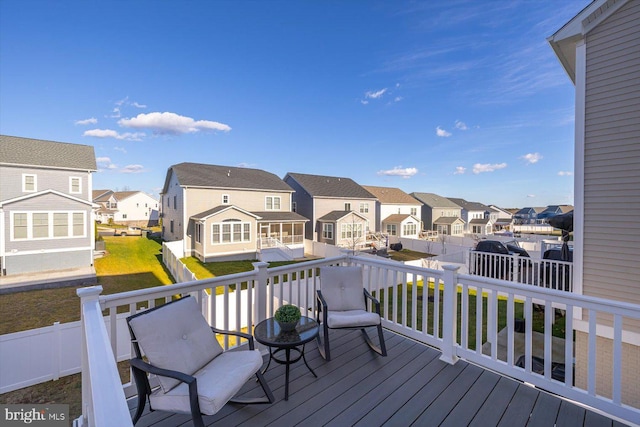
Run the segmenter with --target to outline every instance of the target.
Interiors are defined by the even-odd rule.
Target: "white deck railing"
[[[133,314],[142,307],[151,307],[176,295],[192,294],[201,302],[203,313],[213,326],[228,329],[230,325],[253,325],[274,313],[278,306],[284,303],[293,303],[302,308],[303,314],[312,317],[315,309],[315,292],[319,284],[319,267],[326,265],[362,265],[365,273],[365,287],[381,300],[383,323],[386,328],[433,346],[442,351],[442,359],[450,363],[462,358],[590,406],[629,422],[639,423],[640,409],[624,403],[621,366],[618,362],[625,357],[623,343],[630,335],[623,330],[623,324],[640,321],[640,306],[607,300],[586,297],[570,293],[470,275],[458,275],[456,267],[445,266],[445,271],[408,266],[381,258],[346,255],[268,269],[266,263],[255,263],[253,271],[210,279],[98,297],[100,307],[111,319],[110,325],[115,325],[116,313],[122,311]],[[553,351],[557,338],[552,337],[552,327],[558,307],[566,311],[565,336],[570,337],[578,330],[589,332],[586,387],[575,386],[572,365],[575,355],[573,340],[566,340],[561,352],[568,363],[564,382],[553,379],[551,370]],[[113,384],[93,377],[107,375],[104,371],[93,371],[89,358],[83,366],[83,416],[93,425],[91,414],[101,413],[99,406],[116,404],[91,397],[91,388],[85,392],[85,376],[88,384],[97,383],[104,387],[101,395],[110,394]],[[595,357],[596,341],[596,318],[612,317],[613,364]],[[544,374],[535,373],[531,365],[535,349],[532,322],[542,311],[544,330],[543,336]],[[515,349],[515,324],[518,317],[524,318],[525,332],[519,335],[524,341],[524,367],[515,366],[520,355]],[[93,340],[88,345],[97,347],[96,352],[116,351],[118,346],[118,327],[111,326],[111,350],[105,342]],[[609,391],[596,388],[596,372],[604,370],[611,371],[612,384]],[[103,320],[93,316],[83,319],[88,330],[105,328]],[[506,332],[505,356],[498,350],[500,341]],[[578,319],[581,312],[589,313],[587,322]],[[96,303],[83,297],[82,305]],[[109,413],[124,409],[108,407]],[[485,342],[491,343],[489,350],[482,348]],[[225,342],[223,347],[228,348],[234,343]],[[115,370],[115,361],[111,359],[110,363]],[[218,295],[214,300],[209,295]]]

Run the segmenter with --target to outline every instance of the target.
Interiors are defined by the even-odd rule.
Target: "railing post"
[[[255,298],[254,305],[254,323],[256,324],[267,318],[267,296],[268,274],[267,268],[269,264],[265,262],[256,262],[252,264],[256,273],[254,297]]]
[[[444,273],[444,295],[442,309],[442,316],[443,321],[442,326],[442,354],[439,359],[450,364],[455,364],[458,359],[455,349],[456,344],[457,326],[457,273],[460,267],[452,265],[443,265]],[[438,287],[436,282],[436,292]]]
[[[80,306],[81,319],[80,323],[81,331],[81,384],[82,406],[82,426],[88,426],[88,420],[92,418],[93,405],[92,400],[87,348],[86,334],[83,310],[84,304],[98,300],[100,295],[103,290],[102,286],[97,286],[76,289],[76,293],[80,298]]]

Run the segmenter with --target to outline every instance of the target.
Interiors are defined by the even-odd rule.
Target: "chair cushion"
[[[259,350],[245,350],[243,351],[230,351],[223,353],[193,375],[197,378],[198,393],[200,409],[203,414],[212,415],[218,412],[262,366],[263,360]],[[182,383],[167,393],[163,393],[161,389],[155,390],[150,396],[151,407],[156,410],[162,410],[174,412],[190,413],[189,392],[187,383]]]
[[[365,310],[366,308],[363,291],[363,272],[361,267],[353,266],[329,266],[320,268],[320,287],[324,298],[330,311]]]
[[[206,320],[201,313],[201,310],[193,296],[169,303],[130,319],[129,324],[133,331],[143,352],[151,364],[157,367],[182,372],[191,376],[223,352]],[[177,386],[181,382],[172,378],[157,376],[161,386],[165,393]]]
[[[364,310],[351,310],[347,311],[328,311],[327,322],[327,327],[332,328],[356,327],[375,326],[380,324],[380,316],[376,313],[369,312]]]

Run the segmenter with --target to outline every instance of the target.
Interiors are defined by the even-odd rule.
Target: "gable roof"
[[[374,196],[383,204],[407,204],[418,205],[421,203],[405,192],[398,188],[385,187],[375,186],[366,186],[361,186]]]
[[[594,0],[583,9],[573,18],[555,33],[546,39],[549,43],[571,80],[575,83],[576,61],[576,43],[583,40],[588,33],[600,23],[626,4],[629,0]]]
[[[296,181],[299,185],[303,187],[311,197],[330,197],[341,198],[364,199],[375,199],[375,196],[369,192],[350,178],[325,176],[296,173],[287,173],[285,179],[289,177]]]
[[[346,211],[336,210],[328,213],[318,219],[318,221],[327,222],[335,222],[351,214],[357,216],[366,221],[366,217],[356,212],[352,211]]]
[[[163,189],[163,193],[167,193],[169,180],[171,173],[175,174],[181,187],[223,188],[227,189],[250,190],[276,191],[293,192],[293,189],[276,175],[259,169],[204,164],[184,162],[170,167],[167,173]]]
[[[412,215],[408,214],[392,214],[388,216],[381,222],[386,223],[401,223],[409,218],[411,218],[419,222],[419,219]]]
[[[458,198],[449,198],[452,202],[459,206],[468,211],[489,211],[489,207],[481,203],[475,202],[469,202],[464,199]]]
[[[465,222],[461,218],[457,217],[439,217],[433,222],[434,224],[443,225],[452,225],[456,223],[456,222],[464,224]]]
[[[88,171],[97,171],[96,159],[93,146],[58,142],[26,138],[12,136],[0,135],[0,164],[18,165],[28,167],[46,167],[60,169],[68,169]]]
[[[240,212],[246,215],[255,217],[258,220],[258,216],[250,212],[236,206],[232,205],[220,205],[213,208],[209,209],[197,214],[192,215],[191,218],[195,220],[204,220],[211,216],[215,215],[228,210],[235,210]]]
[[[446,198],[433,193],[425,193],[415,192],[409,194],[418,200],[422,203],[432,208],[451,208],[460,209],[462,208],[450,200]]]
[[[33,199],[41,196],[50,194],[54,195],[87,205],[91,206],[93,208],[99,208],[100,206],[90,201],[83,199],[64,193],[51,189],[41,191],[24,195],[10,199],[0,201],[0,208],[6,205],[13,203],[19,202],[24,200]]]
[[[102,190],[92,190],[92,200],[95,202],[108,200],[111,195],[112,193],[113,195],[113,191],[104,189]]]

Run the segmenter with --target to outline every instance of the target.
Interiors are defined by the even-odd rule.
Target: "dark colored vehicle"
[[[544,260],[548,260],[569,262],[573,262],[573,252],[572,247],[569,251],[569,256],[568,260],[562,260],[562,250],[559,248],[555,248],[546,250],[543,255],[543,260],[541,263],[541,272],[540,276],[543,286],[555,289],[567,291],[571,291],[571,274],[569,265],[548,262],[544,262]]]
[[[475,254],[475,268],[473,274],[480,275],[485,277],[498,278],[506,280],[512,280],[514,268],[514,259],[508,256],[517,255],[528,258],[530,257],[527,251],[514,244],[501,242],[496,240],[481,240],[475,247],[474,252],[480,252],[484,254]],[[518,259],[521,274],[522,276],[530,265],[530,260],[522,260]],[[504,256],[487,255],[489,254],[506,255]]]

